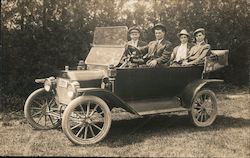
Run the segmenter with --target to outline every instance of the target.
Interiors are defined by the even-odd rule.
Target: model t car
[[[174,112],[180,112],[187,111],[193,124],[199,127],[205,127],[210,125],[215,121],[217,113],[217,106],[216,97],[213,91],[209,87],[223,81],[216,79],[210,79],[206,78],[210,72],[223,67],[227,65],[227,50],[212,50],[212,55],[206,57],[204,64],[191,66],[179,67],[166,67],[152,68],[144,66],[133,67],[129,67],[128,63],[132,61],[132,53],[126,49],[128,27],[122,26],[116,27],[96,27],[94,34],[93,45],[85,61],[80,61],[76,69],[72,69],[65,65],[65,70],[61,71],[57,77],[51,77],[43,79],[36,79],[36,83],[43,83],[44,87],[36,90],[30,95],[26,101],[24,109],[25,116],[32,127],[36,129],[50,129],[62,126],[63,131],[70,141],[79,145],[96,143],[102,140],[107,134],[111,126],[111,110],[116,107],[121,108],[133,114],[142,116]],[[129,52],[125,56],[124,52]]]

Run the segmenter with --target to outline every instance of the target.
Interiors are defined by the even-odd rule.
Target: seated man
[[[193,45],[187,41],[189,41],[190,34],[184,29],[182,30],[181,31],[181,32],[177,34],[177,36],[180,40],[181,43],[173,49],[173,51],[171,55],[170,66],[181,66],[184,59],[185,60],[187,58],[187,54],[190,49]]]
[[[188,53],[187,59],[183,61],[183,64],[181,65],[185,65],[202,64],[204,61],[205,57],[209,55],[211,46],[205,42],[205,29],[201,28],[198,29],[194,31],[195,40],[196,44],[192,47]]]
[[[169,62],[171,54],[171,42],[168,41],[164,38],[166,33],[166,29],[164,25],[159,23],[160,24],[156,24],[152,29],[155,35],[156,40],[154,41],[152,41],[147,45],[143,47],[139,47],[139,49],[143,54],[144,55],[143,58],[146,62],[146,65],[150,67],[158,67],[164,64],[170,65],[169,64]]]
[[[139,28],[137,27],[131,27],[128,32],[131,40],[129,42],[128,40],[128,45],[129,45],[133,46],[137,48],[138,47],[142,47],[148,44],[140,39],[140,33],[141,33]]]
[[[142,57],[143,55],[137,51],[138,47],[142,47],[146,45],[147,45],[147,43],[141,40],[140,37],[140,33],[141,33],[139,28],[134,26],[130,28],[128,32],[129,36],[131,40],[127,42],[126,50],[124,54],[123,58],[121,62],[127,62],[125,63],[127,67],[138,67],[138,63],[131,63],[130,61],[126,61],[124,60],[128,60],[128,55],[133,55],[133,59],[142,59]]]

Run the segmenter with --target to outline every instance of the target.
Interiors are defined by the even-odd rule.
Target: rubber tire
[[[110,110],[108,106],[101,98],[94,96],[80,96],[69,103],[69,104],[66,108],[63,114],[62,121],[62,127],[63,131],[69,140],[73,143],[78,145],[82,145],[93,144],[98,142],[102,140],[107,134],[111,126],[112,119]],[[92,102],[98,103],[104,112],[104,124],[103,128],[105,128],[97,135],[99,135],[97,138],[89,140],[90,141],[85,141],[82,139],[78,138],[72,133],[68,123],[69,123],[69,117],[71,113],[78,105],[83,103],[84,102],[88,101],[90,100]]]
[[[30,95],[27,99],[24,106],[24,114],[26,119],[31,126],[36,129],[41,130],[47,130],[57,128],[60,126],[61,122],[59,121],[53,126],[49,127],[43,126],[35,122],[30,113],[29,108],[31,107],[33,99],[34,99],[39,95],[42,93],[49,93],[43,88],[41,88],[34,91],[34,92],[30,94]]]
[[[191,106],[191,110],[188,112],[189,116],[190,119],[193,125],[197,127],[206,127],[211,125],[215,120],[217,116],[218,111],[216,97],[214,92],[208,89],[201,89],[201,90],[197,92],[194,98]],[[212,101],[214,105],[213,110],[214,110],[213,113],[212,117],[208,119],[205,123],[202,123],[196,120],[194,114],[193,110],[194,102],[197,98],[198,97],[202,95],[203,94],[205,94],[210,96],[211,97],[211,101]]]

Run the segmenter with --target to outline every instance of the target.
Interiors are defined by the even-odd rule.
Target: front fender
[[[119,97],[115,94],[107,90],[100,88],[81,88],[77,91],[81,93],[82,93],[83,96],[91,95],[92,96],[96,96],[102,99],[107,103],[111,110],[114,107],[120,107],[126,110],[131,113],[139,115],[135,110]]]
[[[41,78],[43,79],[35,79],[35,83],[44,83],[46,80],[46,78]]]
[[[198,80],[191,83],[187,85],[181,95],[181,99],[184,104],[183,106],[186,108],[187,108],[191,107],[193,100],[197,92],[202,88],[206,86],[209,86],[216,83],[220,83],[224,82],[223,80],[213,79],[200,79],[202,80]]]

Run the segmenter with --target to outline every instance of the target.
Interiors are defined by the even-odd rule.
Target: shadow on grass
[[[250,127],[250,119],[236,118],[219,115],[215,121],[211,126],[203,128],[194,127],[191,123],[187,115],[183,116],[179,116],[175,115],[170,117],[171,116],[158,115],[160,116],[155,116],[140,118],[129,120],[113,121],[112,126],[109,132],[107,137],[100,143],[101,147],[103,145],[111,147],[116,147],[128,145],[143,142],[145,138],[150,138],[154,136],[174,136],[188,132],[189,133],[193,133],[201,131],[214,131],[221,130],[229,128],[237,128]]]

